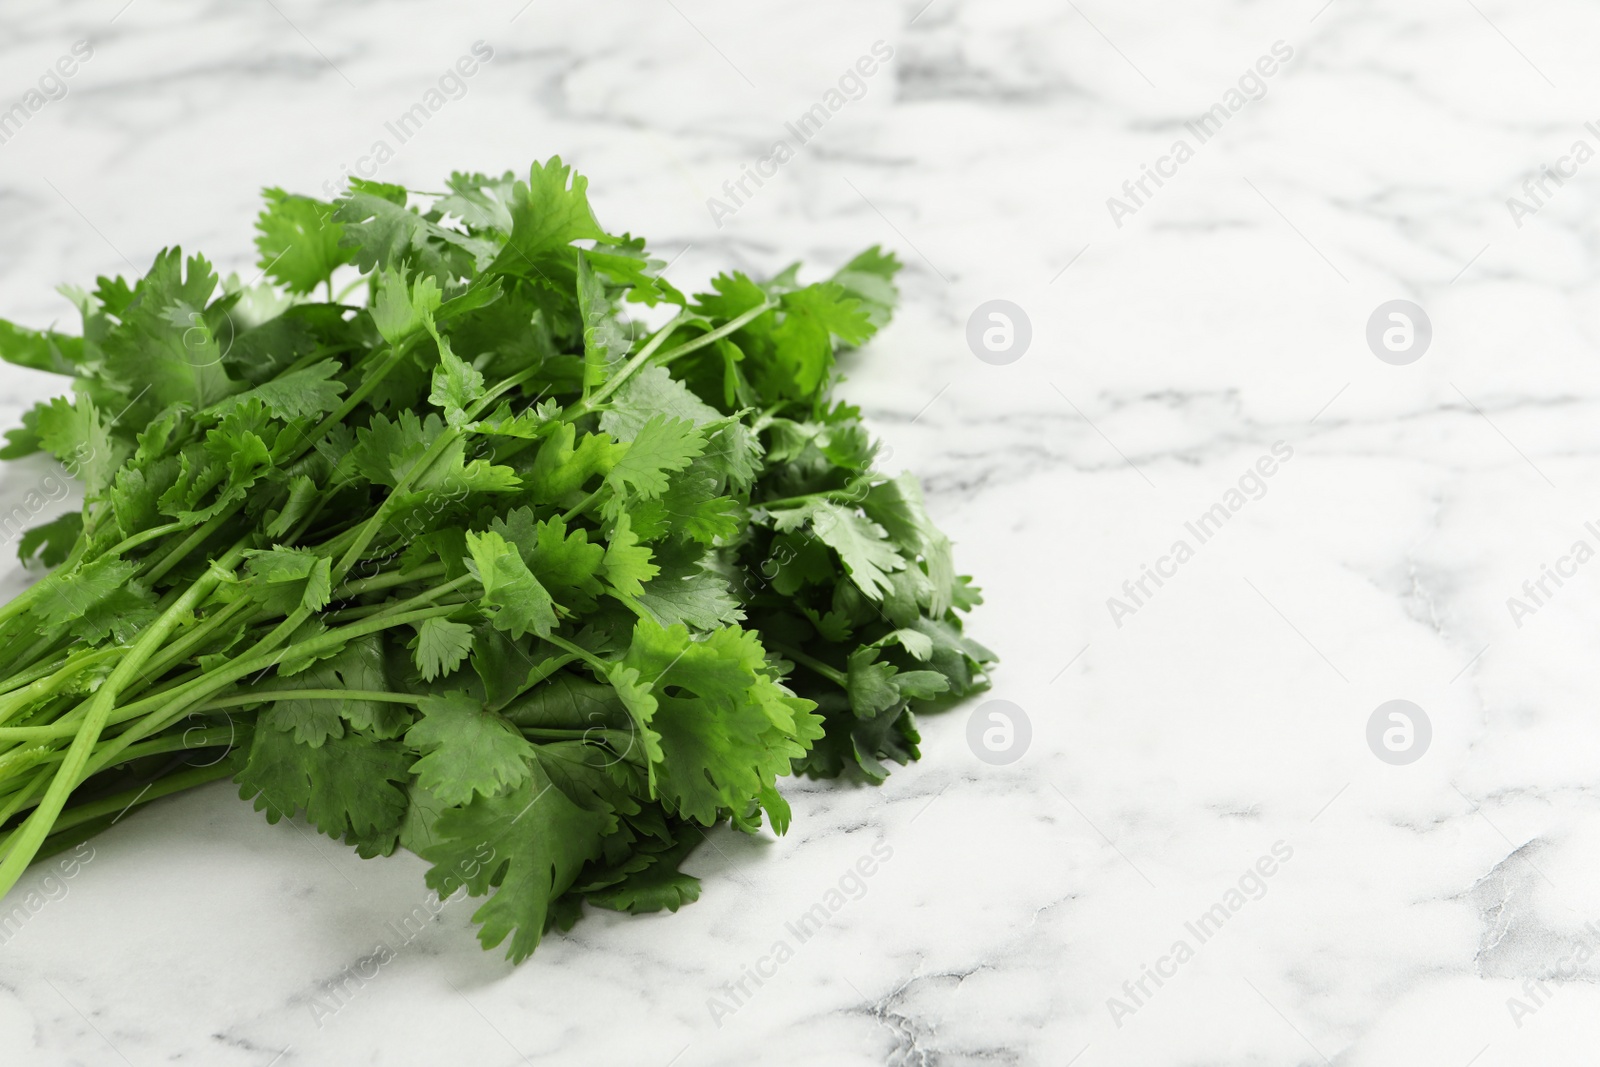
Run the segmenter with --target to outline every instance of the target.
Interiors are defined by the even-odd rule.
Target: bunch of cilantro
[[[692,300],[668,283],[641,240],[604,231],[587,203],[586,182],[554,159],[522,179],[455,173],[439,193],[359,181],[333,204],[269,189],[257,224],[262,284],[221,279],[205,259],[165,250],[142,279],[100,278],[93,292],[64,288],[83,316],[81,336],[0,323],[0,358],[73,378],[72,395],[37,405],[7,437],[1,458],[48,452],[82,482],[84,508],[26,533],[21,555],[50,573],[0,610],[0,895],[34,862],[101,831],[130,807],[229,775],[271,822],[297,814],[370,857],[410,848],[430,862],[429,887],[488,897],[475,914],[485,948],[505,942],[517,961],[591,905],[635,912],[675,909],[699,895],[682,862],[714,824],[784,832],[791,818],[776,779],[793,771],[831,777],[852,767],[874,781],[918,753],[912,707],[980,687],[993,656],[963,635],[959,614],[979,601],[923,507],[916,480],[873,471],[875,447],[856,409],[832,399],[838,352],[869,340],[891,315],[897,261],[873,248],[826,281],[802,286],[793,268],[764,283],[727,273]]]

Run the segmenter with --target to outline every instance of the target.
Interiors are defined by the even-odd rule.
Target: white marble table
[[[704,898],[674,917],[592,916],[516,970],[476,947],[465,903],[450,903],[415,934],[396,932],[426,900],[414,856],[368,863],[288,822],[270,828],[223,784],[131,815],[60,880],[26,883],[51,897],[0,948],[0,1064],[19,1065],[677,1064],[1378,1065],[1433,1067],[1587,1064],[1600,1057],[1599,937],[1600,567],[1572,546],[1599,547],[1600,407],[1597,193],[1595,110],[1600,9],[1496,0],[1110,3],[950,0],[763,5],[693,0],[181,4],[164,0],[28,0],[6,7],[0,102],[8,106],[81,39],[94,53],[0,148],[0,316],[40,325],[70,314],[52,286],[138,265],[174,241],[247,273],[256,190],[269,183],[314,193],[390,141],[380,176],[426,188],[450,168],[500,170],[559,152],[589,175],[603,221],[649,235],[685,288],[728,266],[774,271],[798,256],[829,270],[862,245],[883,241],[906,259],[904,314],[856,365],[848,389],[911,469],[989,595],[972,629],[1005,657],[992,694],[1026,710],[1033,741],[1019,762],[992,767],[967,747],[968,706],[925,722],[925,760],[880,788],[794,782],[795,829],[782,841],[719,837],[694,859]],[[893,53],[791,158],[735,205],[724,192],[879,42]],[[1031,346],[1005,366],[978,360],[965,340],[969,315],[989,299],[1012,300],[1031,320]],[[1364,335],[1375,308],[1411,300],[1432,320],[1432,345],[1406,366],[1377,359]],[[1395,698],[1423,708],[1432,736],[1421,759],[1393,766],[1368,747],[1369,717]],[[479,40],[494,54],[402,144],[389,130]],[[875,850],[890,855],[804,944],[786,928]],[[0,379],[4,423],[56,383],[9,370]],[[7,509],[49,471],[24,465],[0,472]],[[380,942],[397,958],[350,982]],[[1544,164],[1574,175],[1532,190]],[[1221,503],[1204,540],[1187,526]],[[783,939],[793,958],[762,964]]]

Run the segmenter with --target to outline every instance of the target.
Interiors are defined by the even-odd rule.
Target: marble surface
[[[826,269],[880,241],[906,259],[904,314],[853,366],[848,392],[929,489],[930,505],[989,594],[972,629],[1005,658],[991,695],[1024,709],[1033,733],[1022,759],[994,767],[968,747],[970,704],[925,722],[925,760],[879,788],[792,782],[795,828],[781,841],[716,836],[691,864],[706,882],[701,902],[664,919],[593,915],[515,970],[476,947],[465,903],[429,901],[414,857],[369,863],[291,823],[270,828],[222,784],[130,816],[73,863],[29,876],[38,906],[0,949],[0,1064],[202,1063],[216,1067],[478,1064],[1306,1065],[1440,1067],[1588,1064],[1600,1051],[1600,676],[1600,309],[1594,153],[1600,9],[1476,0],[1155,3],[928,0],[766,4],[673,0],[181,4],[164,0],[20,0],[6,5],[0,100],[9,107],[81,39],[94,54],[0,149],[0,316],[41,325],[70,314],[52,286],[143,263],[172,241],[251,273],[250,220],[262,184],[317,192],[364,156],[481,39],[494,56],[381,166],[381,177],[426,188],[451,168],[499,170],[558,152],[588,173],[603,221],[649,235],[685,288],[726,266],[773,271],[797,256]],[[709,205],[878,43],[893,53],[812,139],[729,214]],[[1365,338],[1375,308],[1413,300],[1432,321],[1432,345],[1407,366],[1379,360]],[[990,299],[1012,300],[1032,323],[1029,348],[1004,366],[975,358],[967,320]],[[1421,758],[1395,766],[1368,745],[1374,709],[1399,698],[1423,710],[1432,732]],[[56,384],[14,369],[0,376],[0,422]],[[51,473],[25,464],[0,471],[7,509]],[[828,925],[803,941],[786,924],[835,899]],[[1202,541],[1187,526],[1220,503],[1228,519]]]

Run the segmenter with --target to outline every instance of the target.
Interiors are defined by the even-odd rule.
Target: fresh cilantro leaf
[[[892,253],[884,253],[877,245],[855,257],[831,279],[848,295],[858,301],[862,312],[868,319],[874,331],[887,324],[898,301],[899,293],[893,281],[903,266]]]
[[[475,793],[490,797],[530,780],[532,747],[508,720],[483,708],[480,702],[463,693],[453,692],[421,699],[422,716],[406,735],[407,743],[425,755],[411,768],[421,786],[448,806],[468,804]]]
[[[608,475],[616,465],[618,450],[607,434],[586,434],[581,441],[576,441],[576,429],[570,424],[562,424],[542,444],[527,479],[529,488],[539,499],[560,500],[586,484],[597,474]]]
[[[32,369],[64,375],[74,375],[84,355],[84,339],[47,330],[41,331],[26,329],[4,320],[0,320],[0,358],[7,362]]]
[[[547,636],[558,623],[553,598],[528,568],[519,552],[498,533],[490,531],[483,533],[467,533],[467,543],[471,558],[470,566],[484,589],[483,605],[496,627],[519,639],[530,633]]]
[[[212,409],[212,414],[225,414],[256,401],[275,417],[286,420],[324,415],[338,408],[346,387],[335,379],[343,368],[335,360],[323,360],[301,370],[287,373],[228,399]]]
[[[433,864],[426,876],[427,885],[443,895],[464,883],[473,896],[493,894],[472,916],[482,927],[478,936],[485,948],[492,948],[511,938],[507,956],[516,963],[528,958],[541,940],[555,902],[576,879],[585,864],[600,854],[603,838],[615,828],[615,815],[581,807],[556,787],[539,764],[530,764],[528,783],[501,796],[478,796],[467,806],[443,810],[433,827],[441,842],[425,849],[422,857]]]
[[[255,729],[247,761],[237,776],[243,799],[254,799],[256,808],[273,824],[303,808],[311,822],[329,836],[375,840],[398,833],[407,800],[400,787],[406,781],[411,761],[400,746],[355,734],[329,739],[318,747],[297,743],[291,734],[277,728]]]
[[[439,618],[429,618],[418,624],[417,637],[414,643],[416,666],[423,679],[430,682],[455,672],[471,653],[473,645],[473,629],[468,625]]]
[[[354,249],[340,246],[344,233],[343,226],[333,220],[333,205],[307,197],[289,194],[278,188],[269,188],[262,192],[267,203],[256,222],[257,236],[255,242],[260,253],[259,268],[291,293],[308,294],[330,279],[334,271],[354,258]]]
[[[427,275],[419,275],[410,283],[398,268],[386,268],[379,277],[371,315],[380,335],[393,346],[431,325],[433,313],[438,310],[442,302],[442,294],[436,279]]]
[[[659,568],[651,562],[652,555],[649,549],[642,546],[632,530],[630,517],[625,512],[619,519],[613,530],[603,558],[602,567],[606,580],[613,588],[624,596],[637,597],[643,594],[643,583],[651,581],[659,574]]]
[[[703,838],[692,831],[686,831],[681,841],[666,850],[641,856],[648,864],[610,887],[586,895],[585,899],[600,907],[637,914],[657,912],[664,910],[675,912],[683,905],[698,900],[702,886],[698,879],[681,871],[680,867]]]
[[[209,312],[220,281],[210,263],[198,255],[185,261],[181,251],[175,248],[160,253],[146,276],[140,280],[121,315],[122,324],[102,341],[105,372],[132,401],[121,417],[134,419],[133,425],[174,403],[200,409],[209,407],[240,389],[226,374],[221,339],[232,335],[224,309],[221,321]]]
[[[434,336],[438,346],[440,362],[433,376],[433,388],[427,400],[444,411],[447,424],[455,429],[460,429],[469,421],[467,411],[485,396],[484,376],[454,354],[448,338],[435,332]]]
[[[677,812],[709,826],[722,810],[743,811],[777,775],[786,773],[790,761],[806,754],[807,742],[821,735],[820,719],[812,713],[813,703],[796,698],[768,676],[765,652],[755,634],[730,626],[696,640],[683,626],[664,627],[646,618],[637,622],[629,650],[610,677],[639,726],[652,759],[657,793]]]
[[[825,499],[814,499],[797,508],[777,510],[772,513],[776,529],[783,531],[793,530],[808,522],[819,540],[837,552],[851,578],[865,595],[879,601],[890,588],[889,572],[904,568],[905,562],[889,541],[883,528],[854,510]]]
[[[613,482],[645,499],[657,497],[668,489],[667,473],[685,469],[693,459],[704,451],[705,441],[690,421],[658,415],[652,417],[643,424],[609,475]]]
[[[517,181],[511,189],[509,208],[513,228],[504,249],[490,268],[490,273],[537,274],[539,264],[555,252],[568,253],[573,240],[606,238],[588,203],[586,178],[575,174],[555,156],[546,163],[533,165],[527,182]]]

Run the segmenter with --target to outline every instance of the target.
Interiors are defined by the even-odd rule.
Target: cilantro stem
[[[768,649],[810,669],[816,673],[834,682],[842,688],[849,689],[849,680],[846,674],[796,649],[773,642],[767,641]]]
[[[151,660],[135,687],[130,687],[131,692],[142,691],[144,687],[160,677],[173,667],[187,659],[191,652],[217,631],[251,608],[250,601],[240,600],[222,609],[163,650]]]
[[[230,520],[244,507],[245,501],[241,499],[228,506],[220,513],[201,525],[150,569],[141,576],[146,585],[153,585],[213,534],[226,522]]]
[[[417,705],[424,699],[417,695],[369,690],[301,689],[297,690],[259,690],[254,693],[220,698],[207,702],[195,710],[202,713],[287,700],[365,701]]]
[[[620,377],[624,379],[645,363],[664,342],[679,328],[692,320],[694,316],[685,309],[674,317],[652,336],[619,372]],[[583,402],[588,403],[599,403],[614,390],[603,390],[593,397],[585,396]]]
[[[443,577],[448,571],[443,563],[425,565],[406,572],[397,572],[378,575],[372,578],[348,582],[335,591],[335,599],[344,599],[438,577]]]
[[[570,408],[564,418],[569,421],[589,412],[606,399],[655,356],[655,346],[682,323],[676,319],[665,327],[637,354],[592,395]],[[769,298],[757,307],[698,337],[666,351],[656,358],[656,364],[663,366],[733,333],[778,306],[777,301]]]
[[[31,609],[35,600],[44,586],[44,582],[38,582],[26,589],[6,604],[0,606],[0,624],[4,624],[14,618],[23,614]],[[63,571],[72,565],[74,561],[70,560],[57,570]]]
[[[214,566],[148,627],[89,701],[84,713],[84,721],[37,807],[24,823],[0,866],[0,898],[10,891],[45,840],[55,819],[59,816],[71,791],[83,780],[83,773],[123,687],[135,678],[146,661],[162,646],[175,627],[221,583],[220,569]],[[244,557],[246,541],[239,542],[219,562],[223,568],[235,567]]]
[[[58,722],[45,725],[14,727],[0,727],[0,742],[7,741],[23,742],[72,736],[76,731],[76,723]]]
[[[306,656],[337,650],[352,640],[393,627],[442,616],[458,610],[454,605],[408,612],[390,617],[375,618],[325,632],[279,651],[269,648],[198,677],[167,692],[146,698],[122,709],[125,719],[140,718],[137,724],[105,746],[90,765],[90,773],[95,773],[119,761],[118,754],[129,745],[173,724],[195,705],[204,701],[248,676],[268,669],[287,658]]]
[[[378,617],[396,609],[396,603],[385,603],[348,609],[341,611],[328,613],[324,616],[329,622],[340,624]],[[474,603],[477,598],[468,596],[443,601],[441,605],[457,609]]]
[[[603,674],[609,674],[613,664],[596,656],[577,645],[552,633],[548,635],[543,635],[542,640],[561,648],[575,657],[584,661],[598,670]]]
[[[0,810],[0,826],[26,807],[36,793],[43,789],[50,777],[52,771],[48,768],[43,768],[37,773],[23,786],[17,789],[12,797]],[[7,850],[12,833],[6,833],[0,840],[0,856],[4,855]]]
[[[187,529],[186,524],[179,522],[173,522],[145,530],[128,538],[102,553],[102,557],[117,557],[132,549],[154,540]]]
[[[588,512],[600,499],[604,492],[612,488],[609,482],[602,481],[601,485],[576,505],[561,516],[562,524],[570,523],[573,519]]]
[[[17,654],[13,658],[14,665],[19,668],[31,667],[50,656],[53,651],[59,652],[65,636],[46,633],[38,638],[22,652]]]
[[[56,691],[62,682],[71,678],[85,669],[91,664],[117,654],[117,649],[93,650],[84,655],[81,661],[74,665],[71,658],[58,669],[39,678],[27,681],[26,685],[0,696],[0,724],[8,719],[18,710],[25,707],[38,697],[48,695]],[[40,671],[50,669],[44,666]]]
[[[420,703],[421,696],[381,691],[317,689],[295,690],[262,690],[213,699],[193,710],[200,714],[284,700],[363,700],[414,705]],[[43,741],[70,735],[76,730],[71,723],[59,722],[53,724],[29,727],[0,727],[0,740]]]
[[[388,496],[381,501],[370,518],[354,531],[350,545],[344,554],[332,568],[332,582],[342,584],[352,569],[386,525],[391,506],[408,491],[415,480],[423,475],[430,466],[463,435],[454,429],[441,433],[418,460],[400,477]]]
[[[123,753],[119,762],[128,762],[142,757],[187,749],[204,749],[231,743],[236,734],[235,728],[230,725],[185,730],[182,734],[172,734],[129,746]],[[64,757],[59,751],[44,756],[39,760],[43,766],[61,762]]]
[[[225,760],[215,764],[191,769],[165,776],[145,787],[131,789],[65,810],[55,823],[53,834],[72,829],[105,816],[124,812],[135,806],[143,806],[151,802],[231,775],[234,770]],[[0,853],[4,852],[13,834],[0,835]]]
[[[810,501],[821,499],[844,504],[859,504],[862,498],[862,494],[852,493],[850,489],[824,490],[823,491],[775,500],[753,502],[751,506],[767,509],[802,506]]]
[[[492,389],[485,393],[484,397],[466,414],[469,421],[476,421],[489,411],[495,401],[500,399],[512,390],[531,380],[545,368],[536,366],[524,370],[501,381]]]
[[[367,521],[359,527],[349,548],[334,566],[332,577],[335,584],[342,584],[350,570],[387,523],[391,505],[424,476],[446,451],[466,435],[462,429],[452,428],[441,433],[418,460],[405,473]],[[465,414],[467,422],[475,421],[504,395],[535,376],[541,368],[533,367],[504,379]]]
[[[335,426],[343,422],[378,386],[399,364],[416,343],[416,338],[408,338],[393,348],[387,358],[364,377],[359,386],[298,445],[292,459],[298,459],[311,449]]]
[[[412,610],[429,604],[477,580],[469,574],[460,577],[426,591],[406,600],[376,605],[365,608],[352,609],[351,618],[380,617],[387,614]],[[355,612],[370,612],[370,615],[356,615]],[[450,608],[460,607],[460,603],[451,603]]]

